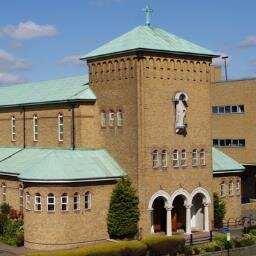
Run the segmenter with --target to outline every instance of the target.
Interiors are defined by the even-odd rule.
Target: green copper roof
[[[214,174],[218,173],[235,172],[241,172],[245,170],[245,167],[227,155],[215,148],[212,148],[212,158],[213,172]]]
[[[0,174],[4,175],[17,176],[20,180],[32,182],[76,182],[85,181],[108,180],[112,180],[125,175],[126,174],[114,159],[110,155],[106,150],[98,149],[79,150],[59,149],[50,149],[28,148],[23,149],[17,149],[18,152],[0,162]],[[4,148],[0,148],[0,156],[5,154],[11,150]]]
[[[136,50],[141,50],[159,52],[163,52],[179,54],[194,55],[206,56],[213,57],[219,56],[213,52],[195,44],[183,39],[176,36],[170,33],[159,28],[148,26],[139,26],[111,41],[98,48],[87,54],[81,57],[81,59],[87,59],[91,58],[98,57],[120,53],[130,52]]]
[[[4,86],[0,87],[0,108],[3,107],[22,106],[54,103],[95,100],[96,96],[95,95],[90,88],[88,82],[88,76],[78,76],[76,77],[71,77],[54,80],[43,81],[39,82],[20,84],[9,86]]]

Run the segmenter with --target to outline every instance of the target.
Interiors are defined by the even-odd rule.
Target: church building
[[[220,69],[212,66],[212,59],[219,56],[215,53],[174,35],[162,29],[152,26],[148,18],[145,25],[136,27],[128,32],[81,57],[89,69],[88,75],[31,83],[0,87],[0,203],[6,202],[23,213],[24,217],[25,247],[40,249],[65,249],[102,241],[108,239],[107,224],[107,217],[111,193],[118,179],[126,174],[130,177],[139,197],[140,218],[139,231],[141,237],[161,233],[171,236],[177,232],[188,234],[198,231],[209,232],[213,227],[213,193],[217,192],[227,203],[226,218],[240,218],[242,209],[241,194],[251,197],[255,194],[255,177],[250,178],[255,169],[256,157],[254,133],[243,127],[256,127],[253,111],[256,94],[256,80],[221,82]],[[254,183],[248,187],[248,182]]]

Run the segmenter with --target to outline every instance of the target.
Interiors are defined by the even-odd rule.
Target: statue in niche
[[[187,123],[186,125],[185,120],[187,109],[187,103],[188,97],[186,93],[182,92],[177,92],[174,98],[175,103],[176,115],[176,121],[175,125],[176,133],[179,134],[183,134],[185,137],[186,133],[186,129]]]

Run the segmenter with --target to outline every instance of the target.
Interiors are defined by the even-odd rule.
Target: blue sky
[[[154,10],[151,19],[152,26],[160,27],[170,32],[216,52],[229,56],[228,67],[228,76],[233,79],[249,77],[256,77],[256,1],[251,0],[141,0],[56,0],[1,0],[0,19],[0,84],[12,84],[22,82],[30,82],[84,74],[88,71],[86,65],[79,61],[79,57],[137,26],[145,23],[145,15],[142,10],[148,2]],[[215,63],[222,63],[218,59]]]

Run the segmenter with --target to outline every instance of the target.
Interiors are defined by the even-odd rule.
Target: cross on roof
[[[153,11],[154,10],[150,8],[150,5],[146,5],[146,8],[143,9],[144,13],[145,11],[146,17],[146,25],[149,26],[150,26],[150,16]]]

